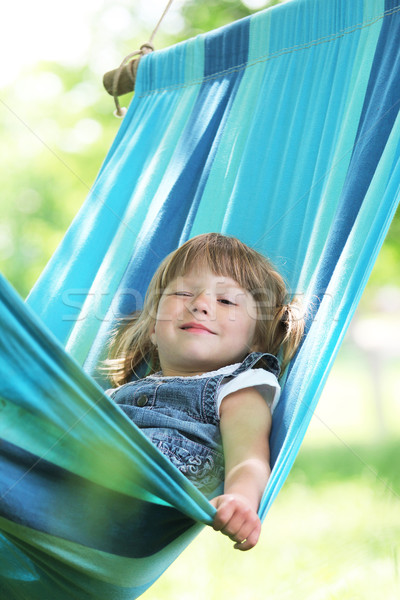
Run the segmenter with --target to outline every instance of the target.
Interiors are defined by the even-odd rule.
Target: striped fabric
[[[103,381],[97,369],[116,318],[139,307],[152,274],[164,256],[195,234],[214,230],[233,235],[269,256],[284,274],[292,291],[304,296],[308,319],[307,336],[288,373],[281,401],[275,413],[271,438],[273,471],[260,508],[262,519],[286,479],[345,331],[352,316],[396,208],[400,181],[400,0],[295,0],[144,58],[140,64],[135,96],[90,195],[24,306],[5,280],[1,280],[0,395],[1,422],[0,519],[1,539],[0,596],[12,600],[129,599],[137,597],[162,573],[203,525],[211,523],[214,510],[205,498],[169,464],[102,392]]]

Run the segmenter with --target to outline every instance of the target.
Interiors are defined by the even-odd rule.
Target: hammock
[[[303,294],[308,306],[307,336],[288,371],[281,400],[274,414],[271,442],[273,471],[258,512],[263,519],[289,473],[330,369],[397,206],[400,176],[400,53],[399,0],[295,0],[143,58],[138,71],[135,96],[89,196],[25,304],[6,281],[1,279],[0,476],[0,596],[12,600],[74,599],[119,600],[137,598],[161,574],[205,524],[211,524],[215,509],[152,445],[102,391],[106,384],[96,370],[115,319],[139,307],[150,278],[162,258],[190,237],[206,231],[218,231],[235,236],[269,256],[285,276],[292,291]]]

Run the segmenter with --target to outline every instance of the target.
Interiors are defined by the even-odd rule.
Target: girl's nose
[[[202,291],[202,293],[193,298],[191,304],[191,308],[192,312],[200,312],[204,314],[208,314],[211,312],[210,307],[210,303],[206,293]]]

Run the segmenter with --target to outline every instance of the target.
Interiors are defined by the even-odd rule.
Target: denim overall
[[[220,487],[224,479],[224,462],[219,424],[220,420],[216,400],[220,384],[224,378],[232,378],[253,367],[262,359],[262,368],[271,372],[278,377],[280,370],[279,363],[275,356],[258,352],[253,352],[247,356],[234,372],[228,375],[217,371],[197,376],[181,377],[163,376],[161,372],[126,384],[112,391],[111,397],[129,417],[171,462],[205,494],[209,495]]]

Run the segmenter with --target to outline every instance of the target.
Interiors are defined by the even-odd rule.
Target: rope
[[[124,107],[121,108],[118,97],[118,85],[123,70],[129,61],[131,61],[131,68],[126,70],[126,71],[132,82],[134,84],[139,63],[142,57],[154,51],[153,40],[162,22],[173,2],[173,0],[169,0],[160,18],[150,36],[149,41],[143,44],[140,49],[129,54],[125,57],[115,72],[113,81],[112,92],[116,108],[114,112],[114,116],[121,118],[125,116],[127,109]],[[136,55],[139,59],[132,60]]]
[[[149,40],[150,44],[151,44],[160,26],[162,21],[166,15],[173,2],[173,0],[169,0],[165,9],[151,35]]]

